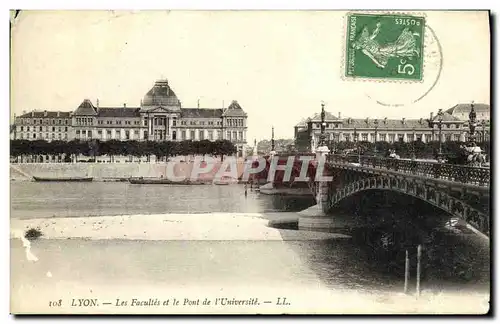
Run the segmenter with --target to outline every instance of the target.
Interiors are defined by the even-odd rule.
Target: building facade
[[[439,141],[439,129],[441,125],[441,141],[467,141],[469,130],[468,115],[471,110],[471,104],[460,104],[444,112],[440,115],[432,113],[428,118],[410,119],[403,118],[399,119],[378,119],[366,118],[362,119],[348,118],[342,118],[340,113],[336,116],[329,112],[325,112],[325,130],[326,140],[334,142],[347,141],[358,141],[377,142],[382,141],[393,143],[399,141],[408,142],[421,140],[422,142]],[[301,137],[308,138],[310,147],[317,147],[321,131],[321,115],[318,113],[313,116],[303,120],[294,127],[295,138]],[[489,105],[474,105],[477,116],[476,138],[480,142],[489,141],[490,136]]]
[[[70,140],[75,139],[86,140],[97,139],[103,141],[114,139],[124,141],[129,140],[148,141],[221,140],[229,140],[237,147],[237,156],[244,156],[247,143],[247,115],[237,101],[232,101],[227,108],[212,109],[198,108],[183,108],[180,101],[170,86],[167,80],[158,80],[142,99],[139,107],[127,107],[124,103],[123,107],[101,107],[98,100],[93,104],[89,99],[85,99],[74,112],[68,112],[32,111],[15,118],[15,125],[14,138],[32,140]]]

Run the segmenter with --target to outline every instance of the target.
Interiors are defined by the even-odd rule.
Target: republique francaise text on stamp
[[[345,76],[355,78],[396,79],[421,81],[423,74],[423,54],[425,21],[424,17],[399,14],[372,14],[350,13],[347,17],[346,52]]]

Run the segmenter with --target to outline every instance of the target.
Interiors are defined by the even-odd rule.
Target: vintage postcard
[[[490,152],[490,19],[488,11],[60,11],[15,10],[10,15],[10,115],[10,313],[17,314],[487,314],[490,310],[491,273],[490,218],[491,157]]]

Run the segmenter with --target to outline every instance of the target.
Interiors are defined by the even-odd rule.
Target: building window
[[[102,130],[99,130],[97,131],[98,135],[102,135]]]
[[[46,132],[45,138],[48,139],[49,138],[49,134],[47,133]]]
[[[172,125],[173,127],[177,126],[177,121],[176,117],[173,117],[172,121]]]
[[[227,131],[227,138],[226,139],[230,141],[231,139],[231,131]]]
[[[33,134],[33,138],[36,138],[36,134],[34,132]]]
[[[389,134],[388,136],[389,138],[389,142],[392,143],[395,141],[395,134]]]
[[[39,131],[42,131],[42,126],[40,126],[39,129]]]
[[[233,131],[233,135],[231,136],[233,136],[233,140],[237,140],[237,132],[235,131]]]
[[[172,135],[172,139],[175,140],[177,139],[176,132],[177,131],[173,131]]]
[[[454,134],[453,136],[453,140],[456,141],[460,141],[460,134]]]
[[[199,130],[199,140],[204,140],[204,130]]]
[[[398,134],[398,140],[401,142],[403,142],[404,139],[404,135],[402,134]]]
[[[213,139],[213,131],[208,131],[208,139],[212,141]]]
[[[186,132],[187,131],[183,130],[181,132],[181,140],[185,140],[186,138]]]
[[[139,131],[137,130],[134,131],[134,136],[137,137],[139,136]]]
[[[368,134],[366,133],[362,133],[362,141],[368,141]]]
[[[148,131],[144,131],[144,139],[148,139]]]
[[[121,125],[121,123],[122,125],[121,120],[117,120],[116,123],[117,125]]]
[[[241,131],[239,131],[238,136],[238,140],[243,141],[243,132]]]
[[[130,139],[130,134],[129,130],[126,130],[125,133],[125,139],[128,140]]]
[[[55,127],[52,127],[52,132],[55,132]]]
[[[144,126],[148,126],[148,120],[146,116],[143,120],[144,124]]]
[[[451,134],[445,134],[445,141],[451,141]]]
[[[222,140],[222,131],[217,131],[217,139]]]
[[[195,131],[193,130],[191,131],[190,132],[190,139],[193,140],[195,139]]]
[[[23,134],[21,134],[23,133],[19,134],[19,138],[22,139],[23,139]]]
[[[30,127],[28,125],[27,127],[27,131],[29,132],[30,131]]]
[[[21,125],[20,130],[23,131],[23,126],[22,127]]]
[[[54,138],[55,140],[55,133],[50,134],[53,136],[51,136],[53,140]]]
[[[80,130],[76,130],[76,135],[80,135]]]

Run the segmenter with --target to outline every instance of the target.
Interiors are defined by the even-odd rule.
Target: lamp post
[[[325,117],[324,103],[322,101],[321,106],[322,106],[321,117],[321,124],[319,140],[319,146],[321,147],[325,145],[325,130],[326,126]]]
[[[378,119],[376,119],[374,120],[375,130],[374,147],[374,155],[377,155],[378,151],[377,150],[377,140],[378,130],[378,126],[379,122]]]
[[[416,156],[415,147],[415,140],[416,142],[415,135],[415,127],[413,127],[412,140],[412,154],[411,159],[414,160],[415,160]]]
[[[443,114],[444,116],[442,109],[439,109],[438,113],[437,114],[438,120],[439,138],[439,146],[438,157],[438,161],[439,163],[442,159],[442,128]]]
[[[475,142],[476,138],[475,129],[477,125],[476,117],[476,113],[474,109],[474,102],[472,102],[471,105],[471,110],[469,114],[469,145],[471,146],[475,146]]]
[[[274,132],[274,126],[272,126],[272,130],[271,143],[271,150],[270,155],[273,156],[276,154],[275,149]]]
[[[355,148],[358,154],[358,164],[360,161],[360,157],[359,148],[357,144],[358,140],[357,131],[356,133],[356,128],[354,128],[354,138]]]
[[[223,117],[224,113],[224,106],[222,109],[222,113],[220,119],[221,117],[221,141],[225,140],[224,139],[224,115]],[[224,154],[222,152],[221,154],[221,162],[223,162],[223,158]]]

